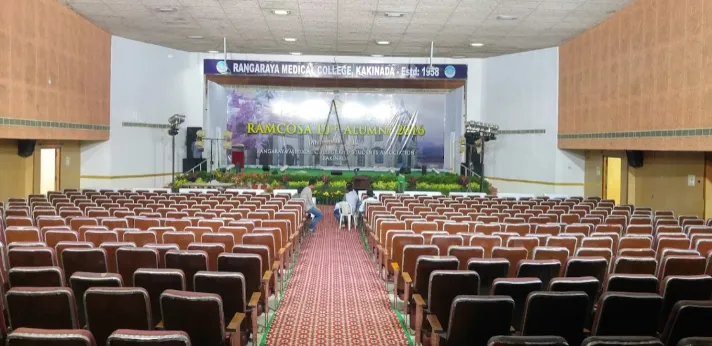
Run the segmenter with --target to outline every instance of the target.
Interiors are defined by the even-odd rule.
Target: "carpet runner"
[[[312,345],[316,346],[341,345],[379,345],[396,346],[409,344],[398,320],[391,307],[384,284],[377,276],[374,263],[370,259],[364,248],[358,231],[337,230],[338,224],[333,215],[333,207],[320,207],[325,216],[317,228],[317,234],[307,236],[302,245],[300,255],[286,291],[281,305],[270,327],[266,340],[266,345]]]

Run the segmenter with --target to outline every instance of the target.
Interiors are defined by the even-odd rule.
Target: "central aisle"
[[[287,289],[282,304],[273,321],[266,340],[266,345],[282,346],[289,345],[386,345],[390,346],[409,345],[395,314],[391,309],[384,283],[378,279],[375,270],[375,264],[370,260],[357,231],[337,231],[337,223],[333,215],[333,207],[320,207],[325,217],[317,228],[317,235],[308,235],[302,244],[300,255]]]

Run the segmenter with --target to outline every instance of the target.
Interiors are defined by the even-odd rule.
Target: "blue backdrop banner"
[[[257,61],[204,59],[204,74],[213,74],[247,76],[265,76],[288,77],[317,78],[349,78],[394,79],[467,79],[467,65],[459,64],[448,65],[444,64],[372,64],[338,63],[294,62]]]

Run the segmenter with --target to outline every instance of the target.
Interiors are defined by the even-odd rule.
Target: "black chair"
[[[663,303],[662,297],[656,294],[640,293],[614,292],[607,292],[602,295],[592,329],[592,335],[597,336],[655,336],[657,332],[658,317],[662,309]]]
[[[581,346],[664,346],[662,342],[658,338],[654,337],[623,336],[594,336],[586,338],[582,343]]]
[[[564,338],[557,336],[496,336],[491,338],[487,344],[487,346],[567,346],[569,345]]]
[[[491,288],[494,281],[499,278],[506,278],[509,272],[510,264],[508,260],[503,258],[487,258],[483,259],[477,258],[469,259],[467,266],[468,270],[477,272],[480,278],[480,294],[485,295],[490,294]]]
[[[486,346],[489,340],[494,336],[509,334],[511,322],[515,304],[511,297],[503,296],[481,296],[463,295],[455,298],[450,311],[448,329],[444,330],[434,315],[428,315],[428,321],[432,328],[431,345],[436,346],[457,346],[461,345],[476,346]]]
[[[504,279],[495,279],[492,289],[492,294],[500,296],[509,296],[514,300],[515,304],[512,320],[512,326],[518,330],[521,326],[522,317],[527,299],[528,295],[533,292],[542,290],[543,286],[541,280],[537,278],[508,278]]]
[[[549,282],[554,278],[558,276],[561,270],[561,262],[557,260],[523,260],[519,262],[517,272],[517,277],[522,278],[530,278],[535,277],[540,279],[544,287],[548,287]]]
[[[587,293],[583,292],[533,292],[528,296],[524,312],[524,316],[521,331],[523,336],[547,336],[554,335],[563,337],[571,345],[579,345],[583,339],[583,331],[589,312],[589,297]]]
[[[662,283],[662,288],[661,292],[663,297],[664,302],[659,322],[659,330],[662,330],[668,318],[673,307],[678,301],[685,300],[710,300],[712,297],[712,277],[705,275],[694,275],[690,276],[668,276]]]
[[[654,275],[646,274],[611,274],[606,283],[604,290],[608,292],[621,292],[644,293],[658,293],[659,282],[658,279]]]
[[[712,346],[712,338],[706,337],[688,337],[690,338],[685,338],[679,341],[677,345],[678,346]]]
[[[673,308],[660,338],[666,346],[676,346],[680,340],[690,337],[712,337],[712,328],[710,328],[710,321],[712,321],[712,301],[691,301],[683,300],[676,303]]]

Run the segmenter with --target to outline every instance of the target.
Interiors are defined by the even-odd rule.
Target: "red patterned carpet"
[[[301,252],[281,305],[273,321],[266,340],[266,345],[284,346],[293,345],[316,345],[320,346],[335,345],[381,345],[388,346],[409,345],[407,340],[394,313],[391,309],[384,284],[378,278],[375,272],[375,266],[364,249],[358,231],[337,231],[337,223],[333,215],[333,207],[320,207],[325,216],[317,228],[317,234],[308,236],[302,244]]]

